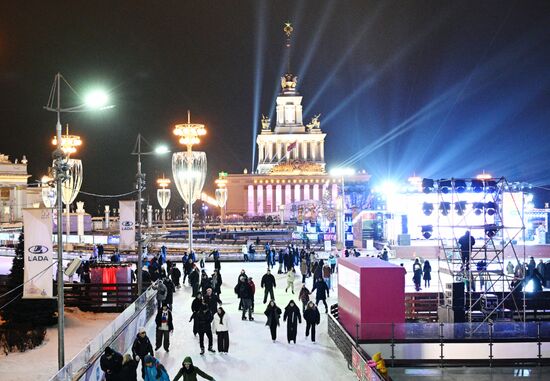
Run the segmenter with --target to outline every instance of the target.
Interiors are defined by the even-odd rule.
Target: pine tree
[[[15,298],[12,302],[5,307],[0,312],[7,325],[29,325],[33,327],[44,327],[52,325],[56,323],[57,303],[55,299],[22,299],[23,286],[19,288],[1,300],[3,305]],[[11,290],[23,284],[24,280],[24,234],[21,232],[15,251],[15,255],[8,281],[8,290]]]

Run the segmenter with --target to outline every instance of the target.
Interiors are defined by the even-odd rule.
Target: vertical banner
[[[135,207],[135,201],[119,201],[119,210],[120,212],[119,217],[120,233],[119,250],[135,250],[135,216],[136,212]]]
[[[23,298],[32,298],[36,299],[53,297],[53,287],[52,276],[53,272],[51,268],[53,261],[52,234],[52,209],[46,208],[23,209],[24,243],[24,281]]]

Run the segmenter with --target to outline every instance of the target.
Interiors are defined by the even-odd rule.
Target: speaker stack
[[[465,322],[465,305],[464,282],[455,282],[453,283],[447,283],[445,287],[444,300],[444,305],[438,306],[438,319],[440,323],[460,323]]]

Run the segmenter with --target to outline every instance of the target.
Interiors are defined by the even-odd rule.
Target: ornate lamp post
[[[41,194],[43,203],[46,208],[54,208],[57,196],[57,191],[55,186],[54,179],[49,176],[44,175],[41,180],[42,185]]]
[[[162,209],[162,213],[163,229],[167,228],[165,222],[166,220],[166,209],[170,201],[171,195],[171,191],[168,187],[171,183],[170,179],[163,177],[158,179],[157,182],[161,189],[157,189],[157,199]]]
[[[192,253],[193,225],[193,216],[192,207],[194,202],[200,197],[206,176],[207,164],[206,156],[205,152],[192,152],[192,145],[200,143],[200,137],[206,134],[205,126],[202,124],[191,123],[190,118],[190,113],[188,110],[188,119],[187,123],[179,124],[174,127],[174,134],[179,137],[179,142],[187,147],[187,151],[174,153],[172,157],[172,170],[175,183],[179,193],[188,207],[189,225],[188,235],[189,241],[189,253]]]
[[[227,187],[226,189],[227,181],[227,172],[219,172],[219,178],[215,180],[217,187],[215,191],[215,195],[216,201],[220,209],[220,221],[222,227],[223,225],[224,218],[225,212],[225,207],[227,200],[228,196]]]

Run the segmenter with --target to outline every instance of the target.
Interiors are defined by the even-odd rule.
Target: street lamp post
[[[61,112],[80,112],[87,111],[94,108],[99,109],[104,108],[107,101],[107,95],[96,93],[92,98],[88,97],[85,102],[79,105],[67,108],[61,108],[61,80],[68,84],[61,74],[56,73],[47,104],[43,109],[56,113],[57,118],[55,139],[58,143],[52,155],[54,162],[55,181],[57,189],[56,199],[57,209],[57,261],[58,259],[57,274],[58,310],[58,368],[61,369],[64,365],[64,297],[63,264],[62,223],[63,202],[62,193],[63,182],[68,178],[67,171],[69,168],[66,158],[70,152],[64,152],[63,148],[65,143],[62,137]]]
[[[158,146],[154,151],[142,152],[141,149],[141,141],[143,140],[148,143],[142,136],[141,134],[138,134],[132,155],[137,155],[137,169],[136,180],[137,196],[138,200],[137,205],[138,214],[137,235],[138,250],[137,267],[136,271],[137,273],[138,297],[142,294],[143,290],[142,267],[143,267],[142,260],[143,255],[142,238],[142,192],[145,188],[145,174],[142,172],[141,157],[143,155],[162,154],[170,152],[166,146]]]
[[[166,209],[169,203],[171,195],[171,191],[168,187],[171,183],[170,179],[164,177],[157,179],[157,183],[160,187],[160,189],[157,189],[157,199],[162,210],[162,220],[163,224],[162,226],[164,230],[166,227]]]
[[[228,198],[227,187],[227,172],[219,172],[219,178],[215,180],[217,187],[215,191],[215,195],[216,201],[220,209],[220,224],[223,228],[223,223],[225,211],[225,206]]]
[[[206,135],[206,130],[204,124],[190,123],[190,111],[188,111],[188,119],[187,123],[179,124],[175,125],[173,133],[179,137],[179,143],[185,145],[187,148],[186,152],[176,153],[173,156],[172,168],[175,181],[179,192],[182,197],[187,204],[188,208],[189,230],[188,229],[189,249],[189,254],[191,254],[193,249],[193,216],[192,207],[195,200],[200,196],[204,182],[206,171],[206,156],[203,152],[202,155],[198,156],[196,161],[199,165],[198,171],[193,171],[193,166],[195,162],[195,156],[192,150],[192,145],[200,143],[200,136]],[[185,160],[186,171],[182,171],[181,164]]]
[[[341,187],[341,198],[342,199],[338,198],[337,203],[337,229],[341,232],[337,236],[344,249],[345,249],[345,212],[346,208],[345,189],[345,176],[352,176],[355,174],[355,170],[352,168],[335,168],[330,171],[330,175],[331,175],[340,179]]]

